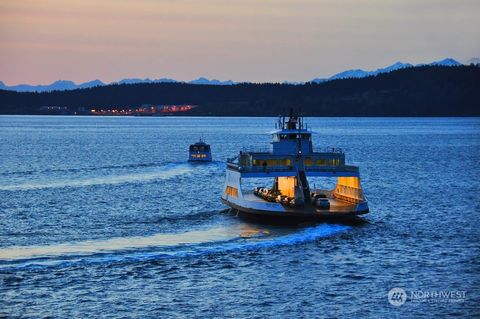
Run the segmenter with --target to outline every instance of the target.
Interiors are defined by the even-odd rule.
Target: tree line
[[[480,67],[471,65],[454,67],[436,66],[413,67],[359,79],[343,79],[299,85],[272,83],[242,83],[230,86],[208,85],[198,85],[182,83],[148,83],[112,85],[83,89],[37,93],[31,92],[17,92],[0,90],[0,114],[40,114],[39,108],[46,105],[66,106],[76,111],[93,107],[134,107],[146,104],[158,105],[167,104],[190,104],[199,106],[183,114],[186,115],[211,116],[275,116],[283,113],[291,107],[301,111],[305,116],[480,116]]]

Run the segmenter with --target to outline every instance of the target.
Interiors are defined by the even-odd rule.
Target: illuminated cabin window
[[[230,196],[237,197],[238,197],[238,189],[234,187],[228,186],[227,185],[225,192],[225,194]]]
[[[282,159],[278,160],[278,165],[281,166],[290,166],[291,164],[291,160],[289,159]]]
[[[304,165],[307,166],[313,166],[314,161],[310,158],[305,158],[304,161]]]
[[[253,166],[264,166],[269,165],[271,166],[271,164],[269,164],[267,160],[261,159],[259,160],[253,160]]]
[[[205,154],[191,154],[191,158],[205,158],[208,156]]]
[[[291,164],[291,160],[289,159],[278,159],[280,160],[272,159],[264,159],[266,160],[260,159],[262,160],[253,160],[252,163],[253,166],[290,166]]]
[[[263,160],[253,160],[252,164],[254,165],[252,166],[261,166],[263,164]]]
[[[278,164],[277,165],[277,160],[273,160],[269,159],[271,160],[267,160],[267,166],[277,166]]]
[[[327,160],[323,159],[320,159],[316,161],[316,165],[319,166],[326,166],[327,164]]]
[[[338,159],[330,159],[329,162],[330,166],[338,166],[340,164],[340,160]]]

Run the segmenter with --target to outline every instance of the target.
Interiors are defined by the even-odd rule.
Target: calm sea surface
[[[314,136],[314,145],[321,147],[331,146],[343,148],[349,163],[360,166],[364,190],[369,200],[371,213],[364,218],[367,222],[360,225],[317,224],[294,227],[267,226],[244,221],[226,212],[220,201],[226,160],[244,147],[262,148],[268,145],[275,118],[206,118],[70,117],[0,116],[0,317],[97,317],[116,318],[139,317],[315,318],[320,317],[480,317],[480,118],[310,118],[306,121],[318,134]],[[214,162],[203,166],[186,163],[188,145],[202,136],[212,145]],[[407,300],[402,306],[392,306],[386,296],[393,287],[405,289]],[[455,297],[436,294],[444,291],[454,291]]]

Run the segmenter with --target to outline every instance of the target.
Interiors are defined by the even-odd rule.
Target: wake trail
[[[238,224],[204,230],[197,230],[180,233],[157,234],[150,236],[126,237],[114,238],[103,240],[90,240],[74,243],[38,246],[9,247],[0,249],[0,271],[12,269],[76,265],[80,263],[92,264],[101,263],[149,261],[150,260],[191,257],[212,254],[265,249],[275,247],[296,245],[336,235],[351,228],[343,225],[323,224],[288,233],[280,233],[270,229],[253,227],[246,224]]]
[[[0,185],[0,191],[20,191],[44,189],[55,188],[60,188],[71,187],[75,188],[92,186],[113,185],[129,183],[142,183],[151,181],[168,179],[192,172],[192,168],[186,165],[179,165],[171,167],[166,167],[160,170],[117,175],[107,175],[103,176],[78,179],[57,179],[48,181],[30,182],[25,182],[17,184],[4,185]]]

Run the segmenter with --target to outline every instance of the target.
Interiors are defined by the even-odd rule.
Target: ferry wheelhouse
[[[222,202],[241,214],[256,217],[280,220],[299,220],[342,219],[368,213],[368,203],[361,187],[359,168],[345,163],[345,155],[341,149],[331,149],[323,151],[314,151],[312,144],[312,131],[307,128],[302,117],[297,117],[290,114],[290,118],[280,117],[275,131],[271,132],[273,139],[270,151],[240,151],[238,156],[227,161],[226,175],[224,192],[221,197]],[[336,185],[331,189],[311,188],[307,177],[317,177],[336,178]],[[251,189],[243,189],[242,185],[249,179],[260,180],[264,178],[271,181],[270,187],[255,187]]]
[[[191,162],[208,162],[212,161],[211,149],[209,144],[205,143],[200,137],[200,140],[194,144],[190,145],[189,150],[189,157],[188,161]]]

